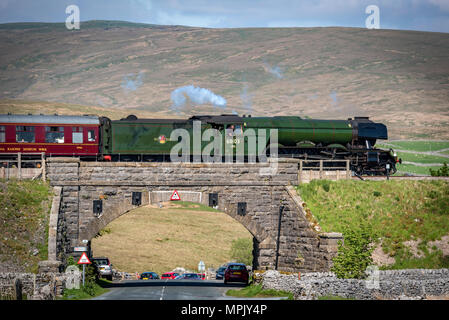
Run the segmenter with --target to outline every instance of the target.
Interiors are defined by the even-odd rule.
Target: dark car
[[[249,280],[249,274],[247,270],[246,265],[242,263],[232,263],[227,266],[227,267],[225,271],[224,278],[224,283],[226,284],[230,282],[242,282],[246,284],[248,284]]]
[[[144,272],[140,275],[140,279],[143,280],[148,280],[152,279],[156,280],[160,278],[159,277],[155,272]]]
[[[96,258],[92,258],[92,262],[96,268],[97,272],[98,272],[99,276],[104,277],[108,280],[112,281],[112,265],[107,257],[94,257]]]
[[[224,279],[224,275],[226,268],[226,266],[222,266],[218,268],[216,272],[216,279],[218,280],[220,280]]]
[[[182,280],[201,280],[200,276],[196,273],[185,273],[175,279]]]

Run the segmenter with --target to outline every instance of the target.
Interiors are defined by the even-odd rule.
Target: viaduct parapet
[[[55,258],[64,263],[68,255],[77,255],[73,251],[75,246],[85,246],[82,241],[91,239],[110,222],[129,211],[140,206],[167,200],[175,189],[179,192],[181,199],[213,206],[240,222],[253,236],[253,269],[276,269],[284,271],[298,272],[328,271],[331,266],[331,260],[337,252],[337,242],[342,239],[341,234],[331,233],[321,233],[318,226],[309,221],[302,207],[302,201],[294,188],[298,181],[298,161],[291,159],[282,159],[275,162],[261,163],[159,163],[137,162],[84,162],[71,158],[50,158],[47,162],[46,175],[52,186],[60,188],[60,202],[55,241]]]

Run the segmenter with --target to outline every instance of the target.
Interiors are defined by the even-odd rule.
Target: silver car
[[[96,265],[98,271],[101,277],[105,277],[108,280],[112,281],[112,276],[113,274],[112,269],[112,265],[107,257],[99,257],[95,258],[92,258],[92,262]]]

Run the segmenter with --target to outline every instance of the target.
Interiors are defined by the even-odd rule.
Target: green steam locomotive
[[[295,116],[256,117],[232,115],[214,115],[194,116],[188,119],[139,119],[133,114],[126,118],[113,121],[105,117],[100,117],[100,154],[105,160],[118,161],[169,161],[184,155],[186,161],[210,159],[222,161],[239,156],[245,161],[265,156],[288,157],[310,160],[342,160],[350,160],[351,169],[358,175],[390,175],[396,173],[396,163],[401,162],[392,149],[384,150],[375,147],[377,139],[388,139],[387,127],[383,124],[373,122],[367,117],[357,117],[346,120],[327,120],[305,119]]]

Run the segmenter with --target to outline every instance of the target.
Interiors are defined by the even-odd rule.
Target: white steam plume
[[[215,94],[208,89],[193,86],[193,85],[186,86],[180,87],[172,91],[171,95],[172,105],[172,109],[177,111],[185,105],[187,101],[187,97],[193,104],[211,104],[216,107],[225,108],[227,103],[225,98]]]

